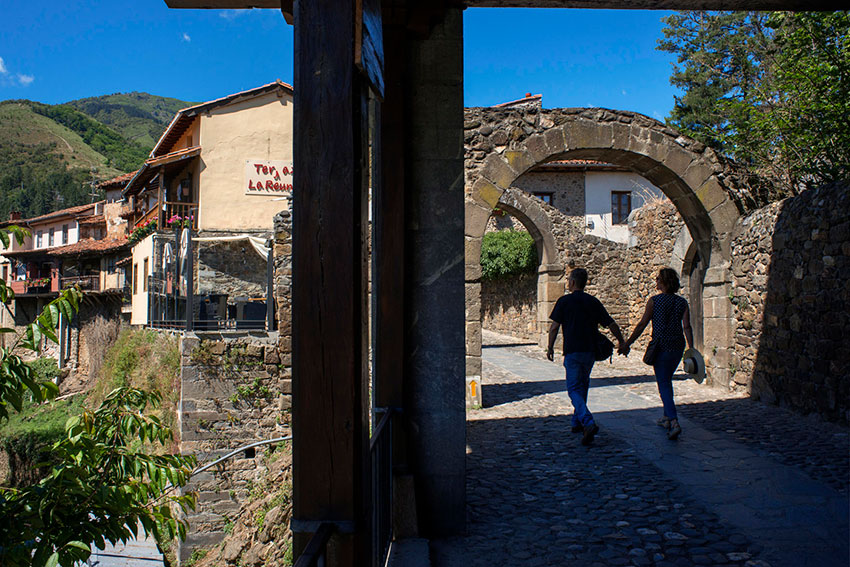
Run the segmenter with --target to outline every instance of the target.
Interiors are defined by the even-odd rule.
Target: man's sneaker
[[[669,440],[676,440],[681,433],[681,428],[677,421],[671,422],[671,426],[667,434]]]
[[[571,426],[571,432],[574,433],[580,433],[584,431],[584,427],[580,424],[575,424]]]
[[[592,424],[584,428],[584,432],[581,444],[587,446],[591,444],[595,436],[599,432],[599,427],[594,422]]]

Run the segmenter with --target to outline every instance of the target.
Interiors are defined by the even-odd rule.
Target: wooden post
[[[328,565],[347,567],[368,564],[366,501],[368,476],[367,352],[364,348],[366,329],[364,254],[365,192],[361,167],[364,94],[354,63],[355,0],[333,2],[295,2],[295,68],[294,133],[293,274],[292,337],[293,353],[293,441],[293,533],[296,558],[323,521],[335,523],[337,530],[329,545]]]
[[[269,332],[273,331],[275,326],[274,311],[274,253],[274,238],[268,241],[269,250],[267,256],[267,290],[266,294],[267,312],[266,330]]]
[[[163,165],[159,170],[158,175],[158,200],[157,204],[158,210],[157,216],[158,220],[157,227],[158,230],[164,230],[165,221],[165,214],[164,210],[166,195],[164,167]]]

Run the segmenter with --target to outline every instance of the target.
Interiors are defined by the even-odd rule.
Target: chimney
[[[11,221],[21,220],[23,214],[19,211],[10,211],[9,218],[10,222]]]
[[[532,95],[532,93],[528,92],[525,94],[525,98],[530,98]]]

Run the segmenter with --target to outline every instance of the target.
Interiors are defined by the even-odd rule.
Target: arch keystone
[[[527,151],[531,159],[536,163],[542,163],[546,161],[551,154],[550,153],[544,137],[542,134],[537,134],[529,137],[524,143]]]
[[[544,133],[544,137],[548,150],[548,157],[565,152],[568,147],[567,138],[568,138],[563,127],[559,127],[548,130]]]

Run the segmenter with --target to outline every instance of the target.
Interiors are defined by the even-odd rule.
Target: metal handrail
[[[248,444],[238,448],[212,462],[195,469],[190,475],[190,477],[200,473],[232,457],[237,454],[250,448],[292,440],[292,435],[283,437],[259,441]]]
[[[324,567],[326,561],[327,545],[331,537],[336,530],[336,526],[332,523],[325,522],[321,524],[316,532],[312,536],[304,550],[295,563],[293,567]]]

